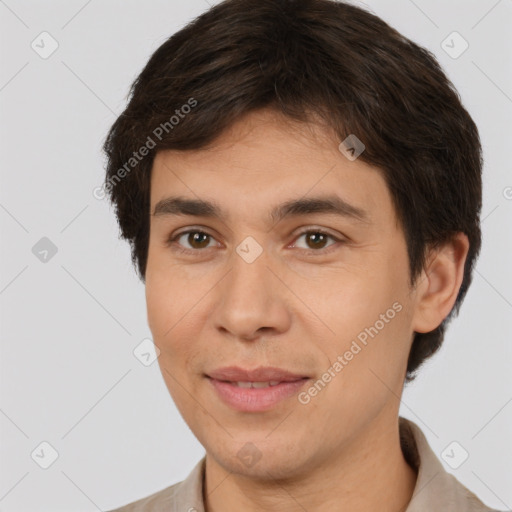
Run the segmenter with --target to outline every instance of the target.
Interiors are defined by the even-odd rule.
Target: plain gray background
[[[204,451],[178,413],[167,391],[156,362],[146,367],[132,352],[151,332],[147,328],[144,289],[131,266],[128,244],[119,240],[115,217],[107,202],[95,199],[91,191],[102,183],[104,161],[100,148],[109,127],[125,106],[127,90],[154,50],[185,23],[208,8],[206,0],[100,1],[39,1],[0,0],[1,53],[0,90],[0,137],[2,182],[0,199],[1,253],[0,511],[103,511],[140,498],[185,478]],[[480,130],[485,153],[483,225],[483,247],[471,287],[460,314],[449,327],[444,347],[423,369],[416,382],[405,390],[400,413],[419,424],[445,467],[492,508],[512,509],[512,379],[510,369],[512,358],[512,281],[511,262],[512,178],[510,158],[512,98],[512,0],[444,1],[374,0],[365,5],[404,34],[434,52],[451,79]],[[458,469],[450,468],[441,455],[453,441],[470,455]],[[464,42],[451,34],[456,30],[470,46],[455,59],[440,46],[447,39],[453,53],[461,50]],[[53,39],[60,45],[53,54],[44,59],[30,45],[49,52]],[[39,466],[50,461],[52,450],[41,442],[49,443],[59,456],[46,470]],[[36,257],[48,245],[50,240],[58,252]]]

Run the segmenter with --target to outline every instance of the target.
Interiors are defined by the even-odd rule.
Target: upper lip
[[[286,370],[275,367],[259,367],[251,370],[233,366],[216,369],[206,375],[216,380],[220,380],[232,382],[265,382],[274,381],[285,382],[296,381],[303,378],[308,378],[307,376],[290,372]]]

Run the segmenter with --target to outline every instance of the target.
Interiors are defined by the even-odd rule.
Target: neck
[[[284,512],[322,512],[326,510],[360,512],[378,510],[382,512],[404,512],[411,499],[418,474],[408,464],[403,455],[399,439],[398,416],[386,422],[376,421],[345,446],[332,451],[332,457],[317,464],[311,464],[298,476],[288,479],[258,479],[238,473],[231,472],[220,466],[210,454],[206,455],[204,490],[205,512],[233,512],[243,510],[249,512],[280,509]]]

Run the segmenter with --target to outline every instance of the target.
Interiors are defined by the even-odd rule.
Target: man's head
[[[153,161],[150,195],[151,226],[146,273],[146,295],[149,326],[160,352],[159,362],[165,382],[180,412],[199,440],[231,472],[240,466],[237,455],[249,439],[253,451],[266,457],[257,466],[244,469],[254,475],[295,475],[332,461],[354,441],[356,433],[382,429],[398,415],[399,399],[414,331],[427,332],[435,328],[450,311],[462,280],[468,240],[461,236],[439,250],[413,288],[409,283],[407,244],[382,173],[359,159],[351,161],[340,153],[335,137],[321,128],[293,122],[271,110],[258,110],[242,117],[218,137],[212,147],[195,151],[161,150]],[[287,400],[273,405],[257,402],[234,410],[217,397],[210,378],[220,369],[233,366],[249,369],[273,366],[309,379]],[[271,377],[254,378],[232,377],[234,381],[273,381]]]
[[[154,54],[132,87],[129,105],[114,124],[104,145],[108,159],[106,186],[116,210],[123,236],[131,243],[133,259],[146,286],[149,325],[161,354],[159,360],[165,381],[182,414],[203,444],[218,452],[219,458],[233,456],[248,433],[276,458],[277,469],[289,470],[300,444],[302,462],[314,465],[378,419],[398,413],[397,395],[425,359],[440,347],[448,320],[456,314],[470,284],[472,269],[480,249],[481,151],[477,129],[433,56],[396,32],[376,16],[348,4],[326,0],[230,0],[217,5],[166,41]],[[206,374],[230,364],[245,367],[278,366],[311,378],[299,400],[281,402],[277,411],[291,416],[272,437],[261,433],[276,420],[271,410],[259,416],[241,415],[219,401]],[[312,199],[343,199],[342,215],[328,212]],[[356,143],[357,159],[337,147],[348,138]],[[283,217],[269,213],[281,205],[298,201]],[[309,388],[327,372],[332,376],[316,392]]]

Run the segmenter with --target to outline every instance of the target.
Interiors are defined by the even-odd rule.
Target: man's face
[[[159,152],[155,158],[151,181],[151,214],[159,201],[178,196],[183,199],[209,201],[218,205],[226,217],[170,213],[170,207],[151,217],[146,284],[148,323],[160,352],[159,363],[166,385],[182,416],[205,449],[224,469],[250,475],[298,475],[337,457],[363,435],[396,421],[413,330],[415,296],[409,288],[407,250],[402,228],[398,225],[388,188],[379,172],[358,159],[351,161],[337,149],[339,143],[320,130],[287,123],[267,110],[247,115],[229,129],[207,150]],[[295,384],[278,384],[277,389],[249,389],[228,383],[220,384],[209,376],[217,370],[233,366],[248,370],[272,366],[306,378]],[[271,210],[289,201],[338,197],[363,212],[365,218],[322,211],[300,214],[297,210],[279,219],[270,219]]]

